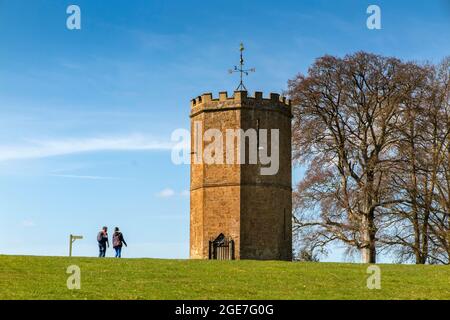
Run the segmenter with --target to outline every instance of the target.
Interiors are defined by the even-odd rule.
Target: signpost
[[[83,239],[83,236],[79,236],[70,234],[70,238],[69,251],[69,257],[73,256],[72,255],[72,248],[73,244],[76,240]]]

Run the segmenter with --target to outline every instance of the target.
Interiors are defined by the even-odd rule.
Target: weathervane
[[[243,82],[243,76],[244,74],[248,76],[250,71],[251,72],[255,72],[255,68],[248,69],[244,69],[244,61],[243,56],[244,46],[242,42],[240,45],[240,62],[239,67],[234,65],[234,69],[230,69],[229,72],[231,74],[237,72],[241,73],[240,74],[240,83],[236,90],[237,91],[247,91],[247,90]]]

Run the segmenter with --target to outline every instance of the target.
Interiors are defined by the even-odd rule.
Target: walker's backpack
[[[115,232],[113,235],[113,247],[121,247],[122,245],[122,236],[121,232]]]
[[[98,242],[102,242],[103,240],[103,235],[101,231],[100,231],[97,236],[97,240]]]

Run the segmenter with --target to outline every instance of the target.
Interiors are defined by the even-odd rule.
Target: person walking
[[[105,225],[99,233],[98,232],[97,238],[99,249],[99,257],[105,257],[107,247],[109,247],[109,242],[108,235],[107,231],[108,229]]]
[[[127,244],[123,236],[118,227],[115,227],[115,231],[113,235],[113,247],[115,250],[115,257],[117,258],[121,258],[121,254],[122,248],[123,245],[127,246]]]

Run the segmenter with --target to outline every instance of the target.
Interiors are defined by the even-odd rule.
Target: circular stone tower
[[[262,92],[256,92],[253,97],[248,96],[246,91],[236,91],[230,98],[226,92],[221,92],[218,98],[213,98],[211,93],[204,94],[191,101],[191,173],[190,196],[190,257],[200,259],[220,258],[213,251],[214,241],[220,235],[232,243],[229,253],[221,257],[228,259],[249,259],[292,260],[292,215],[291,138],[291,104],[278,94],[271,93],[269,98],[263,98]]]

